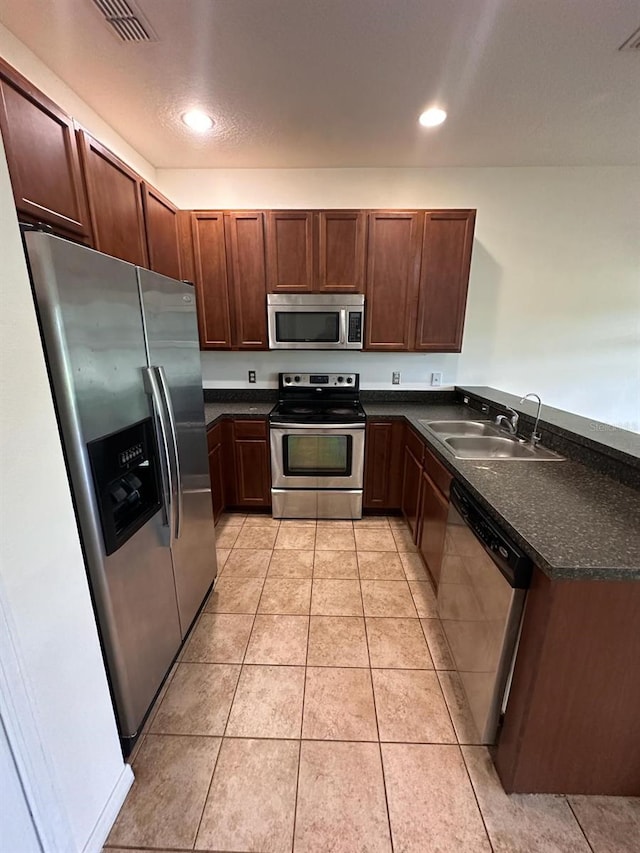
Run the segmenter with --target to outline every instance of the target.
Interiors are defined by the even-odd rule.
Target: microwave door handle
[[[159,446],[159,463],[163,496],[163,523],[169,530],[169,546],[173,541],[173,532],[175,528],[174,518],[173,483],[172,468],[170,458],[169,442],[161,395],[156,375],[153,367],[145,367],[143,371],[144,387],[151,400],[156,434]]]
[[[339,341],[340,345],[344,346],[346,342],[347,326],[347,309],[340,309],[339,334]]]
[[[157,373],[164,400],[164,407],[168,417],[169,425],[170,444],[174,460],[174,469],[176,477],[175,487],[176,491],[176,506],[175,531],[174,535],[176,539],[180,538],[182,530],[183,506],[183,492],[180,462],[178,448],[176,423],[174,411],[165,372],[163,366],[154,368]]]

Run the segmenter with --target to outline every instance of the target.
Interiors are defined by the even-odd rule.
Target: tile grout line
[[[369,662],[369,671],[377,735],[378,737],[378,748],[384,795],[391,853],[394,851],[394,845],[390,814],[389,804],[384,766],[381,743],[375,691],[373,680],[373,675],[370,652],[366,617],[364,607],[364,600],[362,592],[361,581],[359,581],[360,593],[363,611],[363,616],[365,636],[365,640],[367,648],[367,655]]]
[[[588,847],[593,853],[594,849],[589,839],[587,834],[580,821],[571,803],[568,795],[563,795],[563,798],[567,804],[581,832],[584,837]]]
[[[485,819],[469,769],[465,757],[464,753],[459,743],[458,743],[457,748],[460,754],[463,764],[478,810],[482,823],[491,851],[496,852],[489,832],[486,823]]]
[[[294,801],[293,826],[291,845],[291,853],[295,852],[295,845],[297,818],[298,799],[300,779],[302,736],[303,731],[306,689],[306,683],[308,667],[308,657],[310,634],[311,607],[313,591],[313,574],[315,563],[315,543],[317,535],[317,525],[314,537],[314,545],[312,563],[312,577],[309,604],[309,613],[307,619],[307,637],[305,657],[303,687],[302,706],[300,726],[300,737],[298,741],[298,764],[296,778],[296,784]]]
[[[200,817],[197,827],[192,848],[195,849],[202,822],[211,791],[213,781],[224,742],[229,720],[237,692],[238,687],[241,677],[243,667],[257,615],[257,608],[256,608],[251,627],[240,665],[237,679],[222,735],[220,738],[220,745],[217,753]],[[262,589],[264,588],[265,577],[263,581]],[[262,591],[258,603],[258,607],[262,595]]]

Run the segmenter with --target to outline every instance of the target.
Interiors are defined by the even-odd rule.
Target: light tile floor
[[[368,518],[358,522],[281,522],[259,516],[228,515],[217,525],[219,578],[154,708],[132,759],[136,780],[106,844],[108,853],[175,850],[230,851],[234,853],[405,853],[493,851],[497,853],[623,853],[640,850],[640,799],[623,798],[505,795],[485,747],[479,746],[438,620],[434,592],[402,520],[394,518]]]

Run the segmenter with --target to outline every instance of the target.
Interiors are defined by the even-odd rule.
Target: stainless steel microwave
[[[357,350],[363,348],[364,324],[364,296],[357,294],[267,294],[269,349],[312,349],[317,350],[346,349]]]

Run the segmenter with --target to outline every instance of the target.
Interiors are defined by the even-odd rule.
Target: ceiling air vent
[[[629,51],[640,50],[640,26],[621,46],[620,44],[619,50],[624,51]]]
[[[155,34],[140,12],[136,9],[126,0],[91,0],[120,41],[127,43],[133,43],[157,41]]]

